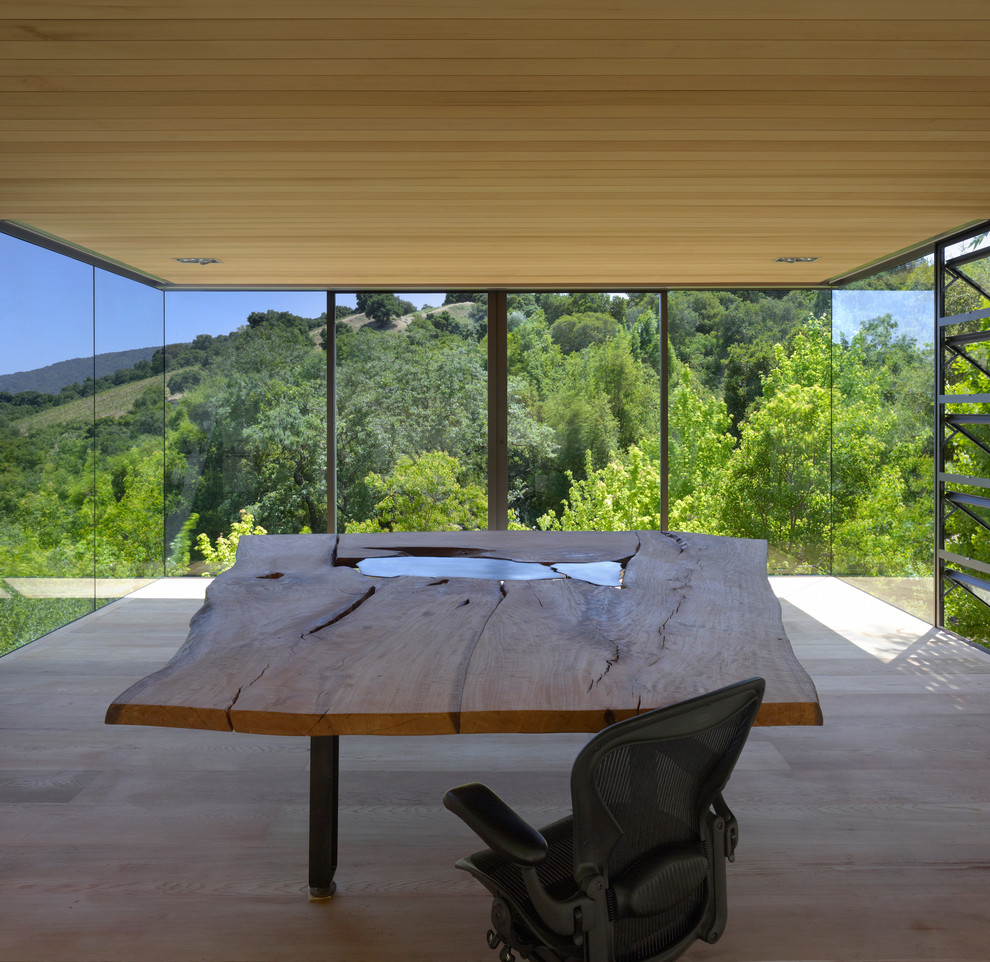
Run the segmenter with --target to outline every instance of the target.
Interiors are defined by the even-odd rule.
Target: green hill
[[[74,383],[81,383],[88,377],[94,377],[94,362],[96,379],[123,369],[132,367],[140,361],[151,359],[159,347],[151,346],[138,349],[103,353],[94,356],[70,359],[32,370],[0,375],[0,390],[15,393],[23,391],[37,391],[43,393],[58,394],[62,388]]]
[[[346,325],[356,330],[366,327],[376,330],[384,330],[405,331],[417,314],[421,314],[425,316],[447,312],[457,320],[465,321],[469,319],[471,310],[477,305],[471,302],[462,302],[432,309],[428,311],[419,311],[399,317],[392,318],[387,325],[383,325],[363,314],[357,313],[339,319]]]
[[[158,375],[113,387],[98,393],[93,397],[82,398],[29,415],[18,422],[18,426],[24,435],[51,425],[93,421],[95,400],[96,418],[118,418],[128,413],[139,396],[150,386],[162,387],[162,375]]]

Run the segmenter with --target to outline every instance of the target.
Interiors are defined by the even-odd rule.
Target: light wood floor
[[[152,585],[0,660],[0,961],[206,960],[210,962],[351,962],[424,959],[430,962],[495,962],[484,941],[489,902],[483,890],[451,863],[477,846],[470,833],[439,804],[446,787],[481,777],[538,824],[566,809],[569,766],[585,735],[342,739],[339,895],[328,903],[310,903],[306,896],[307,747],[302,740],[103,725],[106,703],[133,681],[160,666],[181,642],[198,600],[157,597]],[[729,926],[718,946],[697,945],[684,957],[692,962],[821,962],[826,959],[901,962],[986,962],[990,953],[990,656],[830,578],[774,579],[794,648],[818,685],[826,721],[824,728],[755,729],[726,795],[742,826],[738,860],[730,867]]]

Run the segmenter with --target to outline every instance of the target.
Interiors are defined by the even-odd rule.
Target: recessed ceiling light
[[[215,258],[207,257],[175,257],[174,260],[180,263],[187,264],[197,264],[201,265],[218,264],[223,262]]]
[[[819,257],[799,256],[784,256],[774,259],[774,262],[787,263],[805,263],[814,262],[820,259]]]

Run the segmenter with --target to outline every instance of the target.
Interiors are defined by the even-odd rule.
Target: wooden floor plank
[[[536,823],[548,822],[568,805],[567,772],[586,735],[473,735],[402,738],[355,736],[342,738],[339,895],[325,904],[306,900],[308,751],[300,738],[103,725],[105,706],[122,688],[160,666],[181,645],[200,600],[142,597],[123,599],[0,660],[0,962],[88,962],[205,960],[209,962],[378,962],[422,956],[437,962],[487,962],[488,897],[451,863],[477,846],[472,834],[439,804],[445,788],[481,777]],[[696,944],[684,958],[696,962],[986,962],[986,907],[990,891],[990,764],[990,656],[830,578],[773,579],[793,648],[821,692],[825,726],[755,728],[726,793],[742,829],[738,858],[729,868],[729,922],[716,946]]]

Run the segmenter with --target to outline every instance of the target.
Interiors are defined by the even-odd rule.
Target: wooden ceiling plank
[[[874,20],[813,18],[769,19],[745,19],[737,13],[734,18],[650,19],[629,17],[516,19],[451,17],[445,18],[346,19],[338,17],[279,18],[141,19],[119,17],[114,19],[37,19],[0,17],[0,41],[49,42],[220,41],[230,44],[251,40],[354,41],[443,41],[458,43],[474,40],[527,41],[640,40],[647,38],[670,41],[777,41],[813,43],[843,41],[919,42],[974,41],[990,28],[990,19],[950,18],[911,20],[898,17]]]
[[[461,75],[441,75],[420,71],[401,77],[373,73],[301,76],[291,71],[285,74],[250,71],[234,75],[116,73],[60,74],[46,71],[43,62],[33,71],[16,70],[0,71],[0,91],[58,93],[119,91],[122,87],[137,92],[192,92],[200,95],[224,91],[269,93],[279,91],[306,97],[322,91],[329,97],[356,91],[391,92],[398,88],[427,95],[555,97],[564,100],[583,93],[643,96],[675,95],[681,92],[747,90],[756,92],[847,91],[866,96],[881,92],[897,92],[908,102],[915,92],[954,97],[968,92],[978,94],[987,91],[986,70],[970,68],[967,72],[955,65],[949,75],[924,74],[913,71],[881,75],[846,72],[795,74],[784,78],[773,73],[733,74],[702,73],[690,76],[676,73],[649,76],[618,73],[564,73],[535,75],[469,73]]]
[[[192,128],[219,123],[232,127],[240,124],[271,129],[305,123],[335,124],[355,130],[360,126],[441,124],[480,128],[492,124],[525,126],[607,124],[654,129],[658,123],[696,126],[715,123],[722,129],[758,122],[795,127],[826,124],[856,125],[869,121],[906,124],[939,120],[965,122],[974,127],[990,119],[990,93],[963,105],[883,103],[855,105],[769,104],[701,105],[693,104],[660,104],[628,107],[556,105],[499,106],[439,105],[350,106],[331,102],[316,105],[278,104],[262,108],[236,104],[164,106],[75,103],[60,105],[26,105],[13,96],[0,103],[0,121],[6,129],[37,127],[78,128],[94,123],[127,125],[125,129],[171,129],[181,126]]]
[[[577,115],[599,111],[618,116],[689,115],[702,111],[733,113],[771,110],[798,117],[810,112],[835,112],[837,117],[869,110],[889,111],[891,116],[910,116],[914,111],[932,109],[964,112],[969,107],[990,106],[990,90],[985,87],[953,90],[950,103],[943,92],[927,89],[912,91],[908,100],[903,90],[766,89],[704,90],[572,90],[566,93],[542,90],[489,91],[449,89],[432,91],[351,89],[294,91],[284,90],[224,90],[138,91],[133,89],[16,91],[0,102],[0,112],[36,110],[36,116],[79,116],[84,110],[94,116],[144,112],[148,116],[214,115],[227,116],[238,110],[250,116],[288,116],[313,111],[359,116],[382,112],[491,113],[497,116],[519,113]]]
[[[778,21],[803,20],[792,0],[748,0],[744,7],[735,0],[705,0],[704,4],[693,4],[689,16],[683,4],[669,0],[614,0],[605,7],[597,0],[503,0],[497,5],[477,0],[416,0],[415,19],[533,20],[567,18],[602,20],[622,19],[719,21],[737,19]],[[815,19],[888,21],[896,12],[896,19],[926,21],[945,19],[987,19],[987,9],[983,0],[944,0],[935,6],[928,0],[899,0],[893,12],[889,0],[832,0],[827,4],[815,4]],[[35,0],[5,0],[3,13],[7,18],[21,20],[159,20],[162,15],[161,3],[154,0],[47,0],[42,6]],[[214,0],[206,5],[197,0],[170,0],[168,14],[178,20],[255,19],[279,21],[297,19],[308,20],[326,15],[326,4],[318,0],[284,0],[275,6],[266,0]],[[335,19],[390,20],[409,18],[410,4],[405,0],[337,0],[333,8]]]
[[[296,59],[286,56],[264,60],[265,70],[260,70],[257,61],[241,57],[192,59],[187,55],[181,58],[149,60],[141,58],[35,59],[0,58],[1,76],[182,78],[186,82],[204,77],[240,76],[266,87],[273,74],[299,79],[346,76],[352,79],[371,77],[405,85],[405,79],[432,77],[470,84],[484,77],[502,77],[524,87],[541,83],[543,77],[559,82],[564,76],[583,77],[586,81],[607,76],[646,78],[673,76],[682,80],[698,77],[712,79],[772,75],[778,82],[789,77],[894,77],[916,82],[921,78],[960,78],[964,85],[989,79],[984,58],[972,57],[946,59],[838,57],[833,59],[805,56],[781,58],[677,58],[647,57],[623,59],[570,57],[533,59],[511,57],[483,60],[447,56],[430,59],[426,66],[417,60],[364,58],[348,60],[329,56]]]
[[[214,66],[228,63],[251,64],[313,61],[326,67],[368,65],[389,76],[416,71],[428,63],[430,71],[469,63],[478,69],[497,70],[503,64],[522,74],[548,72],[558,64],[566,68],[582,63],[589,69],[608,63],[613,70],[638,72],[644,62],[664,71],[699,73],[699,64],[707,62],[709,69],[720,73],[747,64],[768,64],[780,70],[791,62],[819,64],[840,63],[847,69],[871,72],[882,63],[923,64],[929,61],[980,63],[990,30],[973,27],[967,40],[936,41],[932,39],[915,41],[865,40],[828,41],[816,38],[804,45],[791,40],[720,40],[709,37],[693,40],[633,37],[616,40],[593,37],[580,41],[552,41],[523,38],[448,41],[369,38],[365,41],[305,39],[281,40],[266,36],[251,40],[148,40],[120,41],[0,40],[0,59],[16,64],[103,61],[110,63],[136,61],[149,71],[161,61],[182,64],[185,69],[204,61]]]
[[[879,142],[915,144],[937,134],[949,150],[956,144],[986,141],[990,135],[990,126],[974,124],[973,119],[924,117],[908,120],[864,117],[839,121],[833,118],[807,118],[801,122],[769,118],[739,118],[714,124],[712,119],[671,121],[647,128],[639,120],[601,119],[583,125],[575,121],[495,122],[479,127],[461,121],[374,121],[315,125],[291,121],[254,125],[245,121],[133,122],[78,121],[55,125],[46,122],[11,120],[3,125],[6,142],[78,145],[114,141],[120,143],[161,143],[173,149],[180,144],[236,141],[240,143],[324,144],[329,152],[359,136],[365,145],[380,144],[391,148],[398,136],[406,143],[456,139],[459,147],[466,143],[482,145],[498,153],[504,143],[531,133],[535,146],[551,147],[556,141],[581,142],[586,150],[600,149],[621,136],[623,143],[651,144],[658,151],[666,152],[668,143],[713,142],[733,147],[764,141],[849,141],[861,144]]]

